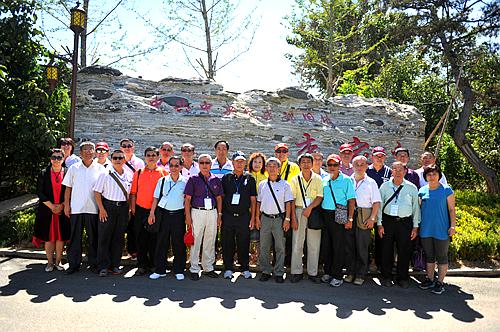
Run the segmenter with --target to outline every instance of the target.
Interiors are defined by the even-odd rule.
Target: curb
[[[473,269],[452,269],[448,270],[447,275],[449,277],[484,277],[491,278],[500,277],[500,269],[481,269],[477,268]],[[18,250],[16,249],[0,248],[0,257],[17,258],[45,260],[45,253],[42,251],[24,250],[22,249]],[[124,266],[132,266],[136,264],[136,261],[129,258],[122,258],[121,263]],[[409,271],[410,276],[424,276],[427,274],[422,271]],[[255,266],[250,266],[250,271],[256,273],[261,271]],[[216,264],[215,269],[219,271],[223,270],[222,264]],[[378,273],[370,271],[367,275],[372,277],[374,276],[378,276]],[[82,261],[86,262],[86,257],[84,256]]]

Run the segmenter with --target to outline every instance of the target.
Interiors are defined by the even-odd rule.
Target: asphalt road
[[[155,331],[274,331],[359,331],[499,331],[500,278],[448,278],[446,292],[439,296],[420,290],[413,283],[407,291],[398,287],[386,288],[377,285],[378,279],[370,280],[360,287],[345,284],[339,288],[333,288],[324,284],[314,284],[306,280],[296,284],[289,283],[277,284],[271,280],[265,283],[236,277],[232,280],[202,278],[196,282],[190,280],[176,281],[172,275],[155,281],[142,277],[133,277],[133,269],[123,276],[110,276],[103,278],[86,271],[67,276],[60,272],[45,273],[43,261],[13,258],[0,258],[0,331],[96,330],[101,331],[128,331],[140,329],[151,329]]]

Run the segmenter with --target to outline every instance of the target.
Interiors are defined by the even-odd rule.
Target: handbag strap
[[[134,173],[136,170],[129,161],[126,161],[125,165],[129,167]]]
[[[129,200],[129,196],[128,193],[122,183],[114,173],[110,170],[109,173],[110,175],[118,185],[122,191],[128,203]]]
[[[138,171],[137,180],[136,193],[138,193],[139,189],[139,179],[142,169],[139,169]]]
[[[302,184],[300,177],[300,175],[297,176],[299,182],[299,186],[301,191],[301,193],[303,200],[304,206],[305,204],[304,208],[307,208],[307,204],[306,202],[304,190]]]
[[[270,180],[268,180],[268,185],[269,187],[274,200],[280,214],[281,215],[282,215],[282,211],[280,207],[277,199],[270,183]]]
[[[330,187],[331,194],[333,198],[335,206],[337,205],[336,199],[331,186],[331,180],[329,180],[328,183],[329,189]]]
[[[165,181],[165,177],[164,177],[160,180],[162,180],[160,190],[159,199],[158,197],[158,201],[159,203],[162,198],[163,194],[163,190]]]
[[[397,196],[402,189],[403,187],[403,185],[399,186],[398,188],[393,194],[385,203],[382,209],[382,214],[388,204]]]

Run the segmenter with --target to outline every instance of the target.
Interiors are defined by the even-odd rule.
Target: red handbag
[[[186,246],[190,246],[194,245],[194,238],[192,228],[193,227],[189,226],[184,236],[184,242]]]

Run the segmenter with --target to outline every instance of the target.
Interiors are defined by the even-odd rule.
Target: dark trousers
[[[98,270],[119,267],[124,244],[124,233],[128,225],[129,213],[128,203],[118,207],[110,203],[106,200],[103,200],[103,204],[108,216],[107,220],[104,222],[98,221],[98,239],[97,260]]]
[[[164,274],[167,268],[168,251],[171,243],[174,257],[173,264],[173,270],[174,274],[180,274],[184,273],[186,262],[186,249],[183,238],[186,229],[185,224],[185,218],[184,209],[173,211],[169,211],[159,207],[156,208],[160,211],[156,215],[160,218],[154,222],[160,222],[160,226],[155,251],[155,272],[159,274]]]
[[[236,245],[238,256],[238,261],[241,266],[241,270],[245,271],[249,270],[249,256],[250,234],[249,224],[250,220],[250,216],[247,214],[236,216],[231,213],[223,211],[222,220],[221,239],[222,245],[223,261],[225,270],[229,270],[234,271],[234,263],[235,245]]]
[[[126,228],[127,240],[127,252],[130,254],[136,254],[138,250],[137,247],[137,238],[135,220],[135,216],[131,215],[129,220],[128,221],[127,230]]]
[[[394,242],[396,242],[397,254],[398,254],[397,265],[397,280],[408,280],[408,275],[409,263],[411,255],[411,243],[410,239],[413,226],[412,219],[411,217],[398,220],[390,216],[383,214],[382,224],[384,228],[384,235],[382,239],[383,243],[382,256],[382,275],[384,279],[390,279],[392,275],[392,269],[394,257]]]
[[[290,229],[288,231],[284,232],[285,240],[285,259],[284,264],[286,267],[290,267],[291,266],[292,248],[292,231],[291,226]]]
[[[147,231],[144,226],[146,225],[149,215],[151,209],[146,209],[136,205],[136,209],[134,225],[134,231],[136,236],[137,252],[137,261],[138,259],[137,267],[139,268],[148,269],[154,267],[155,257],[155,251],[157,243],[157,233],[152,233]]]
[[[91,266],[96,266],[97,262],[98,228],[98,214],[93,214],[83,213],[81,214],[73,214],[70,216],[71,230],[70,242],[67,251],[67,256],[69,265],[69,269],[76,269],[80,267],[82,258],[82,241],[83,229],[85,226],[88,242],[88,264]]]
[[[351,230],[346,230],[346,271],[348,275],[355,275],[362,278],[365,276],[368,270],[369,262],[369,257],[368,250],[371,237],[371,229],[364,230],[359,228],[354,224]]]
[[[344,225],[339,224],[334,221],[335,217],[335,211],[323,211],[324,225],[321,234],[321,251],[323,256],[324,268],[324,273],[333,277],[336,279],[341,279],[343,275],[342,270],[344,264],[345,254],[346,230]]]
[[[382,239],[378,234],[378,226],[374,226],[375,236],[374,246],[375,256],[375,262],[378,269],[380,269],[382,264],[382,246],[383,248]]]

